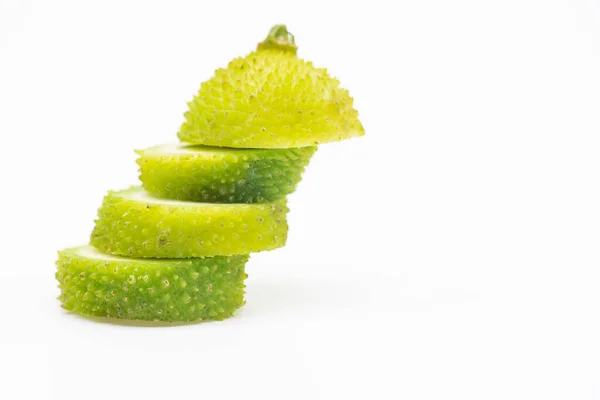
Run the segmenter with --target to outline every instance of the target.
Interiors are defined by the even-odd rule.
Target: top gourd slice
[[[214,146],[242,148],[282,148],[310,146],[364,135],[364,130],[358,118],[358,113],[353,107],[353,100],[345,89],[341,88],[338,80],[330,76],[325,69],[315,68],[313,64],[297,57],[293,36],[286,29],[284,25],[274,27],[265,41],[259,45],[256,51],[243,58],[235,58],[226,68],[217,70],[212,78],[202,84],[196,97],[189,103],[189,109],[185,114],[185,121],[181,127],[178,136],[184,142]]]

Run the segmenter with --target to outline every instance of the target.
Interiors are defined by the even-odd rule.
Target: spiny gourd
[[[217,70],[212,78],[201,84],[200,90],[190,103],[178,135],[182,141],[197,144],[241,148],[283,148],[309,146],[364,135],[364,129],[353,106],[353,100],[345,89],[341,88],[338,80],[330,76],[327,71],[297,57],[294,39],[283,24],[273,28],[264,42],[259,45],[256,51],[243,58],[236,58],[225,68]]]
[[[244,271],[248,255],[222,256],[181,260],[155,260],[117,257],[104,254],[89,245],[60,251],[57,266],[56,278],[61,290],[60,300],[64,308],[83,315],[135,320],[177,322],[212,320],[220,320],[231,316],[233,312],[244,304],[244,280],[247,276]]]
[[[139,151],[140,178],[145,188],[137,187],[107,194],[98,213],[98,218],[90,239],[90,245],[59,251],[56,276],[61,292],[59,299],[65,309],[84,315],[133,320],[176,322],[193,322],[226,318],[244,304],[244,268],[250,253],[283,247],[287,238],[287,205],[285,196],[294,190],[318,144],[362,136],[364,132],[351,98],[328,73],[297,57],[294,39],[284,25],[276,25],[257,50],[246,57],[233,60],[227,68],[216,71],[213,78],[202,84],[197,96],[190,103],[178,135],[188,145],[164,146]]]
[[[139,151],[140,178],[145,189],[153,195],[169,199],[221,203],[255,203],[275,201],[284,197],[294,191],[308,162],[316,150],[315,146],[285,149],[235,149],[180,144],[159,146]]]
[[[286,242],[288,229],[286,217],[288,210],[285,198],[274,202],[250,204],[226,204],[190,202],[162,199],[151,195],[139,186],[127,190],[108,193],[98,213],[98,218],[89,242],[101,251],[115,255],[146,258],[185,258],[242,254],[275,249],[283,246]]]

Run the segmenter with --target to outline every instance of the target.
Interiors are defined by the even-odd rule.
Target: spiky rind
[[[215,146],[242,148],[278,148],[301,147],[346,139],[364,134],[364,130],[353,107],[353,100],[345,89],[341,88],[337,79],[331,77],[325,69],[316,68],[310,63],[297,58],[293,53],[270,49],[264,49],[252,53],[244,58],[235,58],[226,68],[217,70],[214,77],[202,84],[196,97],[189,103],[189,109],[185,114],[185,121],[181,127],[178,136],[183,142]]]
[[[59,299],[65,309],[82,315],[134,320],[174,322],[184,322],[210,320],[221,320],[230,316],[244,304],[244,280],[247,276],[243,269],[249,256],[241,255],[226,257],[222,256],[181,260],[161,260],[131,259],[103,255],[91,246],[85,246],[59,251],[56,276],[61,292]]]
[[[258,203],[274,201],[282,198],[294,191],[306,166],[317,148],[313,146],[309,147],[284,149],[235,149],[182,145],[168,145],[155,147],[137,152],[141,155],[137,161],[140,167],[140,178],[146,190],[156,196],[170,199],[219,203]]]
[[[110,254],[131,257],[154,258],[183,258],[241,254],[275,249],[283,246],[286,242],[288,229],[286,218],[288,210],[285,199],[274,202],[255,204],[222,204],[185,202],[160,199],[149,194],[141,188],[137,187],[118,192],[109,192],[99,210],[95,228],[92,234],[90,243],[102,251]]]

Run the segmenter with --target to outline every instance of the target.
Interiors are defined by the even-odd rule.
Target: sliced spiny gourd
[[[211,320],[221,320],[230,316],[244,304],[244,280],[247,276],[244,271],[247,255],[209,257],[188,259],[154,260],[118,257],[104,254],[89,245],[65,250],[59,252],[56,276],[61,292],[59,299],[65,309],[82,315],[134,320],[180,322]]]
[[[95,228],[92,234],[90,243],[102,251],[111,254],[131,257],[154,258],[184,258],[223,255],[245,254],[282,247],[286,243],[288,228],[286,217],[288,211],[285,198],[275,202],[255,204],[225,204],[189,202],[161,199],[151,195],[140,187],[135,187],[127,190],[116,192],[109,192],[99,210]]]
[[[190,103],[178,135],[182,141],[204,145],[241,148],[284,148],[309,146],[364,135],[364,129],[353,106],[353,100],[347,91],[339,86],[339,81],[329,75],[325,69],[315,68],[312,63],[304,61],[296,56],[296,48],[292,36],[282,24],[274,27],[265,41],[259,45],[258,49],[244,58],[235,58],[226,68],[217,70],[212,78],[202,84],[197,95]]]
[[[313,146],[309,147],[284,149],[238,149],[198,146],[180,144],[153,147],[146,150],[138,151],[140,157],[137,161],[140,167],[140,178],[146,190],[156,196],[170,199],[220,203],[255,203],[268,202],[280,199],[294,191],[296,186],[301,179],[301,175],[317,147]]]

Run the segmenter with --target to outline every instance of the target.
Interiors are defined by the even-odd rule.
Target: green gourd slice
[[[176,322],[187,322],[209,320],[221,320],[230,316],[244,304],[244,280],[247,276],[244,271],[247,255],[209,257],[205,258],[156,260],[129,258],[107,255],[90,246],[84,246],[59,251],[56,276],[61,292],[59,298],[64,309],[86,316],[91,316],[133,320]]]
[[[288,210],[285,199],[267,203],[253,204],[225,204],[189,202],[163,199],[151,195],[139,186],[130,189],[116,192],[109,192],[98,212],[98,218],[91,236],[91,244],[106,253],[130,257],[153,258],[185,258],[243,254],[275,249],[284,246],[287,238],[288,227],[286,217]]]
[[[301,178],[303,172],[317,148],[315,146],[285,149],[235,149],[178,144],[158,146],[138,151],[139,157],[137,161],[140,167],[140,178],[146,190],[156,196],[170,199],[220,203],[255,203],[268,202],[280,199],[293,192]]]
[[[328,74],[326,69],[317,68],[311,63],[298,58],[293,37],[283,24],[274,27],[265,41],[259,45],[256,51],[243,58],[235,58],[226,68],[218,69],[212,78],[202,84],[195,98],[188,103],[189,109],[184,115],[185,119],[177,136],[184,142],[213,146],[243,148],[280,148],[301,147],[342,140],[364,135],[364,129],[353,106],[353,100],[348,91],[340,87],[340,82]]]

